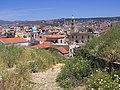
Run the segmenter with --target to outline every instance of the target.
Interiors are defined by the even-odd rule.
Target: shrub
[[[114,74],[115,78],[113,80],[113,78],[109,73],[100,71],[96,71],[96,73],[92,74],[88,79],[86,83],[87,87],[87,90],[119,90],[120,87],[119,82],[120,77],[118,75]]]
[[[23,54],[24,48],[19,47],[15,46],[1,46],[2,48],[2,52],[1,50],[0,56],[5,64],[6,64],[6,67],[11,68],[16,64],[18,64],[18,62],[23,60],[23,58],[24,52]]]
[[[61,62],[63,63],[67,60],[65,58],[56,53],[52,52],[48,50],[40,49],[32,49],[31,56],[32,57],[32,61],[29,62],[29,68],[32,70],[30,71],[34,73],[40,71],[44,71],[50,68],[54,65],[58,63],[62,63]]]
[[[85,78],[90,75],[92,71],[91,68],[90,62],[82,58],[77,59],[71,60],[67,62],[64,68],[62,68],[62,70],[60,74],[58,76],[56,81],[60,83],[58,84],[62,87],[67,88],[71,88],[78,85],[82,83],[84,83]]]
[[[79,53],[80,54],[84,57],[88,57],[88,59],[90,54],[93,56],[98,57],[111,61],[111,60],[114,61],[120,62],[120,40],[119,36],[120,32],[120,24],[118,25],[116,25],[114,26],[103,35],[99,37],[94,38],[83,47],[82,46],[81,50],[76,53],[76,55],[77,57]]]
[[[32,89],[32,85],[29,80],[31,79],[30,76],[29,70],[28,69],[26,65],[22,64],[20,64],[17,68],[9,71],[10,70],[4,71],[3,70],[0,74],[1,78],[0,85],[0,89],[3,90],[9,90],[7,89],[12,90],[31,90]]]

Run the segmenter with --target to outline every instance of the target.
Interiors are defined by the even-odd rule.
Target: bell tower
[[[71,33],[76,33],[77,31],[77,29],[75,23],[75,18],[72,14],[71,23]]]

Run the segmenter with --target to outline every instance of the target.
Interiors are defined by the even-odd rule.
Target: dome
[[[34,31],[38,29],[36,27],[32,27],[32,31]]]

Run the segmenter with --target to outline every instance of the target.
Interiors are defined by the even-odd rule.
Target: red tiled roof
[[[64,38],[64,36],[62,35],[45,35],[46,38],[51,38],[55,39]]]
[[[68,54],[68,52],[65,48],[61,47],[58,47],[57,50],[63,54]]]
[[[50,48],[52,44],[51,42],[42,42],[44,43],[32,46],[34,48]]]
[[[43,38],[38,38],[38,41],[45,42],[45,39]]]
[[[23,38],[0,38],[0,41],[6,44],[14,43],[25,42],[29,42]]]

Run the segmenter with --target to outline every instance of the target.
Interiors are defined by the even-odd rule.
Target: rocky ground
[[[54,66],[52,67],[54,68],[51,68],[48,70],[44,72],[34,73],[32,75],[32,79],[35,84],[33,87],[33,90],[64,90],[58,86],[56,82],[56,78],[59,73],[60,73],[61,69],[61,66],[62,68],[63,64],[58,64]]]

